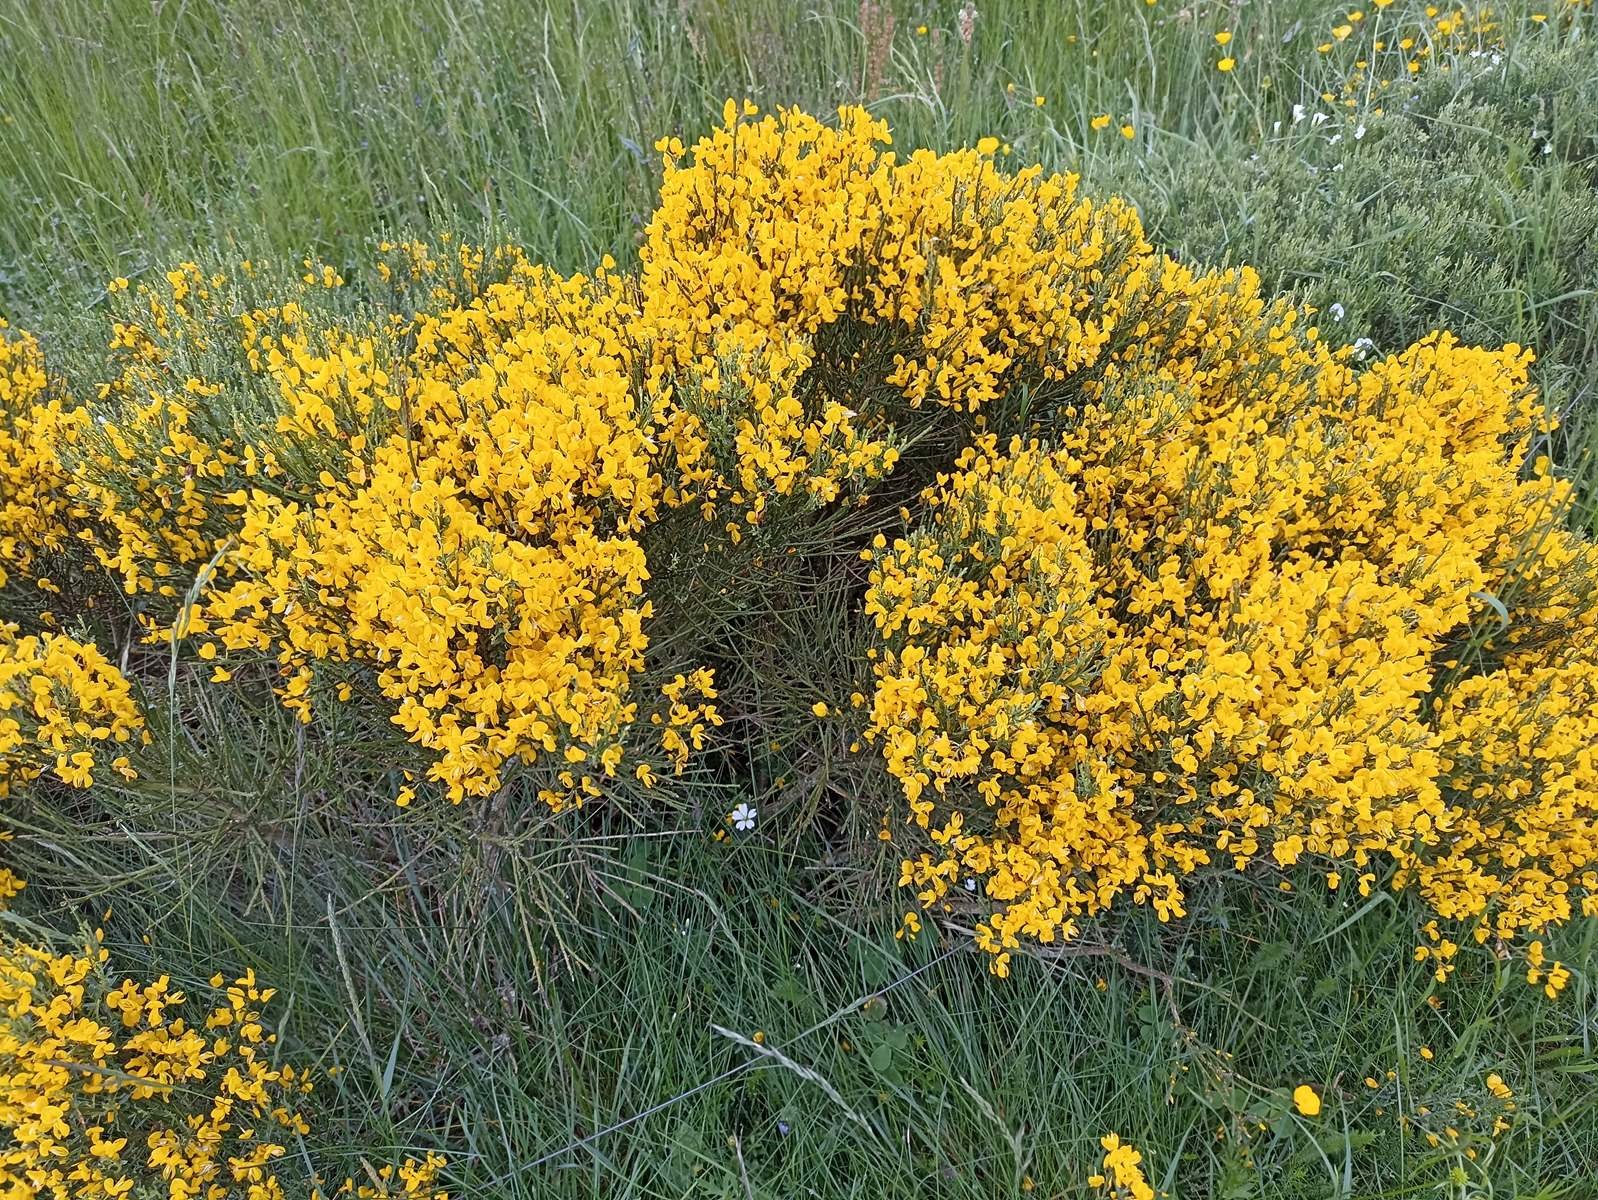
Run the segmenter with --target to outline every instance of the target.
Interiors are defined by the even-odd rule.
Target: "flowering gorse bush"
[[[284,1195],[273,1164],[287,1153],[286,1140],[309,1129],[295,1106],[310,1085],[294,1066],[274,1063],[274,1036],[260,1024],[260,1007],[274,995],[247,973],[224,990],[222,977],[211,980],[219,1001],[195,1025],[183,1016],[186,997],[164,977],[142,987],[130,980],[113,987],[103,973],[107,953],[95,942],[78,954],[60,954],[12,940],[0,957],[0,1117],[8,1142],[0,1154],[0,1176],[14,1195],[128,1197],[141,1182],[165,1182],[162,1192],[175,1198],[209,1196],[269,1200]]]
[[[545,795],[556,806],[618,770],[621,733],[640,716],[631,680],[643,670],[646,562],[634,535],[660,504],[662,488],[621,336],[633,310],[618,276],[565,280],[511,259],[516,276],[457,308],[459,289],[437,288],[447,311],[337,325],[308,313],[315,293],[343,286],[340,276],[312,272],[281,301],[241,309],[256,268],[235,279],[184,264],[159,287],[137,288],[111,337],[116,379],[100,388],[82,435],[58,446],[57,462],[70,463],[80,538],[139,604],[152,638],[187,638],[204,660],[263,652],[275,657],[281,700],[309,721],[317,694],[348,701],[365,685],[393,706],[393,722],[430,755],[431,776],[455,799],[494,791],[506,761],[555,758]],[[658,766],[677,771],[714,718],[710,675],[689,669],[694,694],[657,695],[650,708],[664,735],[635,769],[647,780]],[[218,659],[212,677],[226,682],[232,671]]]
[[[1441,332],[1375,362],[1324,341],[1309,309],[1265,296],[1251,270],[1195,272],[1152,248],[1131,205],[1081,197],[1074,177],[1001,171],[993,138],[956,153],[895,155],[884,125],[850,108],[835,123],[729,104],[722,125],[692,149],[666,138],[660,204],[645,232],[638,271],[561,276],[508,249],[389,244],[364,290],[317,263],[287,281],[253,264],[214,273],[187,263],[152,284],[112,286],[109,382],[77,390],[47,381],[31,341],[8,338],[7,453],[44,483],[5,506],[4,563],[28,577],[36,546],[113,575],[146,630],[224,687],[264,679],[307,725],[329,704],[374,705],[404,742],[402,805],[424,789],[456,801],[498,794],[522,776],[556,810],[686,772],[720,732],[727,771],[845,721],[849,745],[886,766],[883,828],[923,905],[970,911],[1000,973],[1023,940],[1054,941],[1124,901],[1179,918],[1199,872],[1316,861],[1332,886],[1415,888],[1436,914],[1420,951],[1446,979],[1460,936],[1507,945],[1598,906],[1594,768],[1598,549],[1563,525],[1570,489],[1530,448],[1550,427],[1527,381],[1529,351],[1465,347]],[[1532,975],[1553,992],[1564,977],[1532,942]]]
[[[1024,936],[1050,941],[1123,896],[1183,916],[1183,878],[1213,864],[1242,868],[1260,854],[1288,866],[1310,854],[1350,865],[1368,892],[1377,855],[1397,863],[1396,884],[1417,886],[1439,913],[1500,941],[1598,909],[1592,748],[1598,666],[1591,644],[1598,551],[1559,526],[1567,489],[1541,465],[1518,473],[1537,413],[1524,387],[1525,353],[1466,349],[1441,335],[1359,372],[1285,319],[1271,330],[1260,369],[1241,374],[1248,334],[1208,311],[1204,327],[1232,350],[1194,372],[1149,341],[1104,381],[1053,445],[979,442],[934,489],[917,530],[877,553],[867,605],[883,642],[871,726],[930,846],[905,862],[902,878],[932,904],[972,876],[998,908],[978,938],[1001,957]],[[1440,975],[1456,947],[1431,927]]]
[[[263,1022],[263,1010],[276,994],[248,971],[229,984],[220,974],[209,981],[210,1007],[191,1018],[188,997],[165,976],[143,985],[127,978],[113,986],[99,932],[80,951],[63,954],[9,937],[0,951],[0,1181],[7,1196],[114,1200],[119,1197],[157,1195],[176,1200],[276,1200],[294,1193],[280,1179],[291,1144],[311,1129],[300,1107],[313,1088],[306,1071],[279,1060],[277,1037]],[[434,1184],[442,1156],[384,1166],[370,1185],[349,1180],[333,1194],[365,1197],[416,1196],[447,1200]]]
[[[229,577],[206,600],[190,632],[211,631],[227,650],[275,650],[289,677],[283,697],[307,714],[315,664],[366,664],[404,732],[438,756],[433,775],[457,797],[496,789],[502,762],[563,750],[569,763],[596,758],[599,772],[614,774],[620,748],[615,734],[633,718],[630,679],[643,668],[646,563],[633,534],[658,502],[624,364],[617,351],[613,285],[546,279],[536,272],[525,284],[415,332],[424,345],[406,366],[413,390],[380,397],[385,410],[404,414],[398,427],[304,503],[255,488],[244,500],[237,547],[223,561]]]

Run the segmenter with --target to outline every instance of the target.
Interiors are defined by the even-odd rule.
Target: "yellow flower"
[[[1118,1135],[1111,1133],[1100,1138],[1100,1145],[1104,1153],[1101,1169],[1088,1177],[1088,1185],[1095,1189],[1107,1189],[1110,1196],[1120,1200],[1155,1200],[1154,1188],[1148,1182],[1141,1168],[1143,1157],[1133,1146],[1122,1141]]]
[[[1216,64],[1217,70],[1223,73],[1228,73],[1232,71],[1236,65],[1234,59],[1228,56],[1220,59]]]
[[[1308,1117],[1314,1117],[1320,1114],[1322,1107],[1321,1097],[1311,1085],[1301,1084],[1294,1089],[1293,1100],[1297,1111],[1302,1115]]]
[[[1090,124],[1092,129],[1096,131],[1105,129],[1111,124],[1111,116],[1107,114],[1101,114],[1092,118]]]
[[[1232,39],[1232,35],[1230,31],[1222,31],[1214,34],[1214,39],[1217,44],[1224,47],[1229,44]]]

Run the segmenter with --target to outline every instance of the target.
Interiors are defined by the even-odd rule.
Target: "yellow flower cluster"
[[[668,389],[672,402],[660,438],[666,447],[664,500],[673,508],[696,505],[701,519],[715,524],[725,514],[724,533],[736,545],[745,532],[772,522],[774,505],[803,515],[888,475],[900,456],[890,437],[868,438],[855,425],[856,413],[837,399],[819,400],[819,411],[808,411],[799,384],[812,365],[812,354],[804,340],[769,346],[745,345],[737,334],[723,334],[703,361],[682,369]]]
[[[220,558],[237,526],[241,490],[253,486],[296,497],[316,489],[320,479],[347,476],[375,430],[387,383],[384,333],[364,321],[358,329],[329,328],[309,315],[317,289],[300,282],[281,293],[246,263],[236,275],[205,272],[191,261],[134,290],[122,279],[110,285],[112,376],[85,407],[81,434],[61,456],[72,468],[71,492],[89,525],[82,535],[103,567],[116,573],[129,596],[144,597],[148,611],[168,620],[186,597],[197,573]]]
[[[1142,1171],[1142,1154],[1113,1132],[1100,1138],[1100,1147],[1104,1151],[1102,1169],[1089,1176],[1088,1185],[1108,1200],[1154,1200],[1155,1193]]]
[[[0,798],[46,773],[69,786],[85,788],[92,784],[98,756],[114,751],[109,767],[130,779],[135,775],[123,747],[148,740],[142,715],[133,698],[129,683],[92,643],[84,643],[60,634],[20,635],[16,625],[0,622]]]
[[[75,438],[85,414],[47,395],[47,382],[42,351],[33,336],[14,330],[0,318],[0,589],[14,578],[29,579],[46,592],[58,590],[51,580],[39,572],[39,560],[42,553],[59,553],[65,548],[71,507],[67,493],[67,477],[60,464],[57,449]]]
[[[78,953],[61,954],[12,939],[0,947],[0,1125],[5,1135],[0,1152],[0,1189],[8,1196],[102,1200],[159,1195],[170,1200],[281,1200],[289,1194],[279,1176],[291,1142],[311,1130],[298,1105],[313,1088],[306,1071],[279,1061],[277,1038],[263,1023],[262,1010],[276,995],[249,971],[228,984],[220,974],[209,980],[215,1002],[197,1021],[184,1015],[188,998],[164,976],[143,986],[127,978],[112,986],[100,933]],[[378,1169],[371,1185],[347,1180],[334,1196],[448,1198],[435,1182],[445,1159],[431,1155]]]
[[[458,240],[447,231],[441,231],[434,242],[412,239],[400,242],[380,241],[374,271],[387,295],[385,303],[396,313],[406,314],[455,308],[468,304],[491,286],[511,280],[531,267],[522,248],[508,243],[489,248]]]
[[[920,149],[901,162],[891,150],[887,126],[858,108],[844,108],[835,127],[793,108],[757,118],[753,104],[728,102],[722,126],[695,146],[691,163],[682,166],[683,145],[674,138],[661,141],[666,167],[660,200],[641,252],[644,313],[666,362],[689,367],[729,335],[742,345],[783,345],[794,338],[808,339],[819,366],[817,383],[864,414],[867,401],[884,408],[883,383],[914,406],[930,400],[971,413],[1024,378],[1057,383],[1093,357],[1109,338],[1138,288],[1148,252],[1134,209],[1124,202],[1093,203],[1078,195],[1075,176],[1045,176],[1034,166],[1011,176],[997,168],[997,139],[943,155]]]
[[[7,866],[0,865],[0,911],[4,911],[10,907],[10,903],[26,886],[26,882]],[[8,830],[0,830],[0,843],[12,840],[13,834]]]
[[[277,1200],[285,1194],[273,1171],[289,1137],[309,1129],[293,1105],[311,1087],[301,1071],[273,1062],[276,1037],[262,1026],[260,1009],[274,994],[248,973],[224,989],[221,976],[211,980],[218,1001],[196,1026],[183,1016],[184,995],[164,977],[142,987],[129,979],[112,988],[103,971],[107,953],[96,941],[78,954],[60,955],[12,940],[0,955],[0,1122],[8,1137],[0,1155],[0,1177],[9,1195],[111,1198],[140,1194],[152,1183],[173,1200],[201,1197]]]
[[[448,1163],[443,1155],[429,1152],[422,1160],[408,1158],[398,1166],[386,1163],[370,1171],[367,1182],[347,1177],[331,1197],[351,1197],[355,1200],[399,1200],[410,1196],[424,1200],[449,1200],[449,1194],[437,1185],[438,1174]],[[324,1200],[324,1194],[319,1188],[312,1188],[311,1200]]]
[[[1440,914],[1502,941],[1598,908],[1593,614],[1598,549],[1560,527],[1568,490],[1541,465],[1520,474],[1539,411],[1524,382],[1528,353],[1463,348],[1443,334],[1362,370],[1322,344],[1291,309],[1261,303],[1249,276],[1197,276],[1166,265],[1153,288],[1145,336],[1108,362],[1048,445],[981,441],[927,495],[921,525],[877,554],[866,605],[881,640],[871,726],[927,846],[904,863],[902,879],[932,905],[969,879],[996,909],[977,934],[1001,973],[1022,936],[1050,942],[1125,895],[1165,917],[1183,916],[1183,877],[1213,863],[1241,868],[1263,853],[1284,867],[1312,854],[1351,862],[1368,892],[1377,855],[1397,862],[1396,885],[1416,885]],[[1438,935],[1430,948],[1444,977],[1454,946]]]

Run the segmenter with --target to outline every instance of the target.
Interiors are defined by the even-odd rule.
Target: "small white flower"
[[[1345,316],[1345,307],[1336,301],[1329,306],[1328,311],[1334,321],[1342,321]]]
[[[1292,122],[1296,124],[1303,121],[1308,114],[1305,105],[1298,103],[1294,103],[1292,111]]]
[[[757,817],[757,808],[746,803],[740,803],[732,812],[729,818],[737,831],[748,832],[755,828]]]
[[[1365,135],[1367,131],[1367,127],[1364,123],[1360,123],[1357,127],[1354,136],[1355,140],[1361,140]]]
[[[1362,359],[1368,356],[1374,352],[1376,348],[1375,344],[1369,337],[1361,337],[1354,342],[1352,348],[1356,355]]]
[[[1317,126],[1325,122],[1330,119],[1327,114],[1320,112],[1315,112],[1311,118],[1312,124]]]
[[[969,892],[975,892],[976,888],[976,881],[972,878],[967,878],[963,883],[964,889]]]
[[[1330,138],[1328,144],[1331,145],[1337,145],[1342,139],[1342,133],[1337,133]]]

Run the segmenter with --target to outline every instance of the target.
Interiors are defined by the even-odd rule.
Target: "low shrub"
[[[101,932],[80,949],[65,954],[8,936],[0,950],[0,1131],[0,1180],[16,1195],[103,1198],[151,1195],[274,1200],[290,1195],[300,1174],[293,1146],[312,1129],[301,1109],[313,1089],[309,1073],[280,1059],[277,1035],[264,1023],[263,1011],[277,993],[248,971],[230,983],[219,974],[208,982],[209,1008],[191,1017],[190,998],[165,976],[144,985],[127,978],[113,985]],[[362,1197],[418,1196],[448,1200],[433,1182],[446,1160],[430,1155],[383,1166],[367,1183],[350,1179],[327,1195]],[[308,1194],[323,1196],[319,1180]]]
[[[1518,471],[1538,419],[1521,352],[1465,349],[1444,334],[1355,372],[1348,357],[1280,325],[1266,374],[1199,371],[1182,380],[1145,345],[1139,366],[1104,387],[1056,444],[981,442],[927,495],[927,511],[907,536],[878,551],[865,607],[882,637],[870,731],[909,802],[909,832],[928,846],[905,862],[901,879],[932,905],[973,888],[998,912],[977,930],[1001,969],[1022,936],[1051,942],[1124,897],[1182,917],[1184,876],[1265,856],[1286,867],[1314,854],[1367,894],[1383,857],[1397,864],[1396,886],[1416,885],[1439,913],[1500,944],[1598,908],[1592,784],[1598,669],[1591,647],[1598,551],[1557,524],[1570,489],[1540,466],[1527,480]],[[1440,979],[1456,947],[1429,926]]]
[[[366,281],[310,264],[295,278],[193,265],[112,295],[108,383],[44,383],[25,341],[7,420],[52,480],[5,519],[117,583],[146,637],[169,646],[168,666],[233,688],[266,684],[313,731],[330,705],[377,713],[361,746],[396,797],[566,808],[589,801],[680,806],[699,792],[667,781],[745,780],[771,755],[789,763],[853,758],[840,828],[865,809],[925,906],[970,912],[999,972],[1023,941],[1055,941],[1126,900],[1178,918],[1196,873],[1316,859],[1332,887],[1412,886],[1437,912],[1422,949],[1446,979],[1460,939],[1523,945],[1537,983],[1559,990],[1536,935],[1598,905],[1593,789],[1598,548],[1564,525],[1573,492],[1537,450],[1553,428],[1528,381],[1528,351],[1472,347],[1436,332],[1390,354],[1329,342],[1312,309],[1275,297],[1251,268],[1195,270],[1152,248],[1131,205],[1080,197],[1074,177],[1001,171],[995,139],[955,153],[896,155],[884,125],[847,108],[833,127],[794,110],[765,115],[729,103],[723,125],[690,150],[667,138],[661,196],[636,272],[559,276],[510,249],[390,247]],[[49,420],[70,434],[40,443],[26,431]]]

